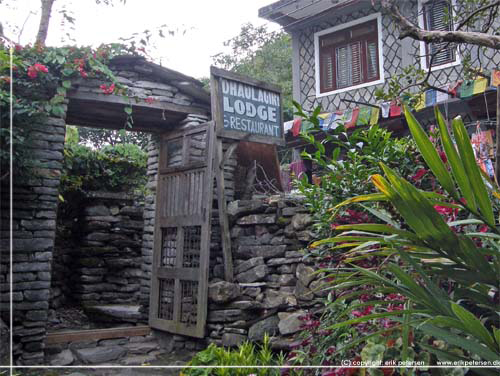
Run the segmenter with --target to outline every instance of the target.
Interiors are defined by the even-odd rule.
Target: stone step
[[[85,306],[84,310],[87,315],[92,321],[99,322],[129,322],[136,323],[141,319],[140,306],[138,305],[112,304],[107,305],[93,305]]]

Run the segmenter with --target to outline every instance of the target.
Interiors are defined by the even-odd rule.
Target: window
[[[450,1],[446,0],[430,0],[421,4],[421,8],[420,26],[427,30],[449,31],[454,30],[453,23],[453,11]],[[428,43],[421,42],[421,51],[423,56],[421,61],[423,69],[427,69],[430,64],[431,57],[435,54],[431,68],[437,67],[442,68],[451,64],[459,63],[457,51],[457,46],[451,43],[447,47],[448,42]]]
[[[379,28],[379,13],[346,24],[316,33],[315,38],[317,63],[316,61],[317,75],[317,95],[324,95],[370,85],[383,81],[383,74],[381,74],[381,54],[379,50],[380,43]]]

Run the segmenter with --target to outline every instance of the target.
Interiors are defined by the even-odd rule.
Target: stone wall
[[[59,181],[62,164],[65,133],[65,118],[49,117],[43,121],[33,122],[25,135],[30,141],[23,145],[32,157],[30,173],[22,177],[16,169],[13,181],[14,188],[13,197],[14,204],[13,213],[13,291],[12,299],[14,306],[14,343],[12,351],[18,363],[29,364],[43,364],[43,340],[45,336],[51,274],[51,263],[54,244]],[[0,308],[5,319],[9,305],[8,251],[10,250],[8,229],[9,225],[9,193],[7,184],[2,187],[1,205],[2,233],[0,248],[2,251]]]
[[[230,346],[236,345],[247,339],[254,341],[261,341],[265,332],[274,337],[271,342],[278,348],[286,348],[293,340],[292,335],[298,331],[301,324],[300,318],[306,310],[321,306],[315,298],[325,295],[320,281],[316,280],[313,265],[304,259],[301,251],[312,239],[313,234],[308,228],[311,223],[311,218],[298,199],[288,198],[268,197],[254,200],[234,201],[229,204],[228,213],[232,225],[231,230],[233,260],[235,275],[235,283],[229,283],[213,277],[210,282],[207,332],[209,342]]]
[[[143,226],[143,205],[133,196],[118,192],[87,192],[86,197],[79,205],[79,212],[72,212],[75,218],[58,218],[58,222],[62,225],[69,220],[72,225],[70,230],[65,225],[58,233],[54,255],[51,297],[51,307],[56,309],[65,301],[84,305],[97,304],[139,304],[142,258],[141,249]]]

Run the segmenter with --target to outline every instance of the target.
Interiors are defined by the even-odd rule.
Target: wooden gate
[[[149,321],[151,327],[178,334],[202,338],[205,333],[205,326],[207,311],[208,277],[211,224],[211,214],[213,189],[214,122],[209,122],[199,126],[174,133],[165,134],[161,140],[159,160],[159,169],[157,189],[152,281]]]

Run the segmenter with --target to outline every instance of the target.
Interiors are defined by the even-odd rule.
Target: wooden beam
[[[87,92],[82,92],[77,90],[68,94],[69,101],[73,99],[91,101],[101,103],[107,103],[120,104],[126,106],[138,107],[143,108],[158,109],[173,112],[188,114],[208,115],[209,111],[210,110],[195,106],[181,105],[172,103],[156,101],[150,104],[142,101],[138,102],[133,99],[116,95],[110,95]]]
[[[227,213],[227,207],[225,193],[224,166],[223,160],[224,160],[223,154],[222,139],[218,138],[217,137],[215,155],[215,171],[217,187],[217,192],[219,216],[219,225],[221,230],[221,234],[223,255],[225,280],[232,283],[234,278],[233,269],[233,265],[229,224]]]
[[[53,333],[48,333],[45,340],[45,344],[54,344],[74,342],[79,342],[97,340],[116,338],[136,336],[145,336],[150,334],[151,330],[150,326],[142,326],[124,327],[116,328],[98,329],[73,331]]]

